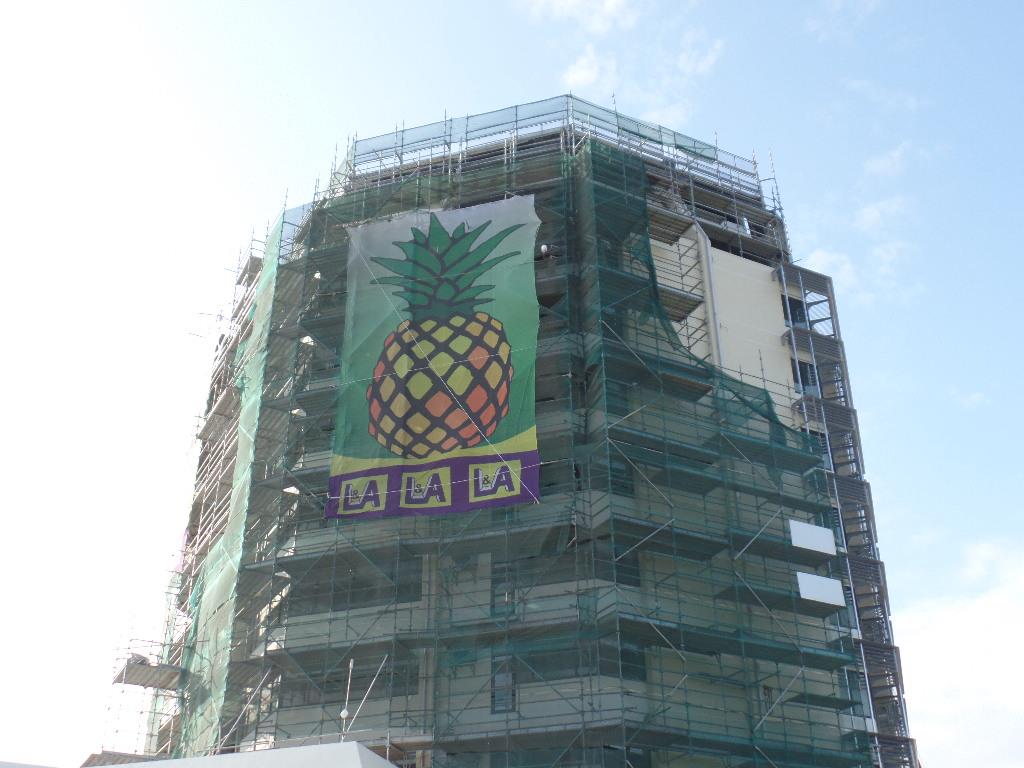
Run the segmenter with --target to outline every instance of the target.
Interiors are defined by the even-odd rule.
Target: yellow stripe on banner
[[[464,457],[473,457],[503,455],[537,450],[536,426],[534,426],[500,443],[485,443],[466,449],[458,449],[420,459],[408,458],[359,458],[337,455],[332,458],[331,467],[331,475],[333,476],[371,469],[395,466],[415,466]]]

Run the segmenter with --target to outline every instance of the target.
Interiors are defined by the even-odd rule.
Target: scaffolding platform
[[[166,690],[177,690],[182,683],[183,669],[178,666],[155,662],[142,658],[134,658],[128,660],[115,675],[113,683],[140,686],[146,688],[154,688]]]
[[[724,454],[761,464],[770,463],[784,470],[803,473],[821,464],[821,458],[809,452],[806,446],[800,448],[792,447],[769,440],[766,436],[754,436],[727,430],[723,430],[711,439],[705,445],[717,455]]]
[[[719,599],[734,600],[740,604],[765,606],[769,608],[821,618],[833,615],[845,608],[801,597],[797,592],[779,588],[745,583],[737,581],[734,585],[719,592],[715,597]]]
[[[736,551],[744,551],[754,555],[758,555],[812,567],[819,567],[835,556],[827,553],[804,547],[794,546],[790,539],[772,535],[768,533],[733,529],[729,533],[729,539]]]

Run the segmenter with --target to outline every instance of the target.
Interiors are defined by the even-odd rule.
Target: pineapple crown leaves
[[[395,274],[374,279],[371,284],[396,286],[401,288],[393,294],[406,301],[411,318],[416,321],[432,318],[441,318],[456,314],[472,314],[477,307],[493,300],[481,296],[495,286],[475,283],[486,272],[506,259],[519,255],[521,251],[512,251],[489,258],[503,241],[523,224],[509,227],[476,244],[492,221],[488,221],[470,230],[462,222],[450,234],[433,213],[427,233],[415,228],[411,228],[412,240],[393,242],[407,258],[372,257],[372,261]]]

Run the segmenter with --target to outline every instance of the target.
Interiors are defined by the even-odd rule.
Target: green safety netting
[[[665,276],[651,251],[650,173],[643,157],[591,136],[572,141],[556,129],[519,142],[514,157],[499,149],[472,155],[455,170],[447,154],[413,175],[351,176],[344,194],[329,197],[274,230],[258,284],[250,331],[235,363],[241,396],[230,512],[225,529],[203,562],[190,593],[179,754],[337,739],[344,696],[369,694],[355,727],[365,740],[405,755],[429,751],[436,765],[662,765],[697,756],[721,765],[869,766],[862,684],[845,611],[808,604],[795,586],[795,571],[842,576],[842,559],[816,559],[789,546],[787,520],[833,527],[832,507],[822,489],[818,447],[779,417],[771,394],[725,373],[680,342],[681,309],[666,310]],[[535,261],[541,328],[537,343],[537,418],[542,503],[473,511],[462,516],[325,521],[327,464],[332,449],[346,282],[347,226],[407,211],[466,207],[516,194],[533,194],[547,255]],[[676,216],[674,237],[695,239],[692,217]],[[686,150],[709,160],[712,147]]]

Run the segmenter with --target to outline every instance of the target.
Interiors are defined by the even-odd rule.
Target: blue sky
[[[1009,737],[1024,718],[1024,675],[1010,654],[1024,627],[1024,571],[1013,549],[1024,528],[1019,492],[1024,476],[1015,452],[1024,426],[1015,385],[1022,378],[1019,295],[1024,270],[1017,252],[1024,156],[1019,149],[1022,5],[835,0],[775,4],[606,0],[510,0],[490,3],[60,3],[8,11],[0,53],[6,119],[0,124],[6,244],[3,325],[8,374],[3,382],[9,555],[3,565],[12,620],[0,634],[3,658],[20,660],[4,677],[2,759],[71,766],[101,745],[113,651],[131,632],[153,635],[161,613],[160,593],[185,523],[194,464],[191,438],[204,401],[215,314],[229,297],[239,249],[283,206],[306,201],[348,139],[568,92],[666,125],[740,154],[756,153],[765,177],[775,165],[796,259],[835,277],[899,642],[903,649],[912,726],[928,768],[970,764],[1024,766]],[[67,736],[53,739],[54,700]]]

